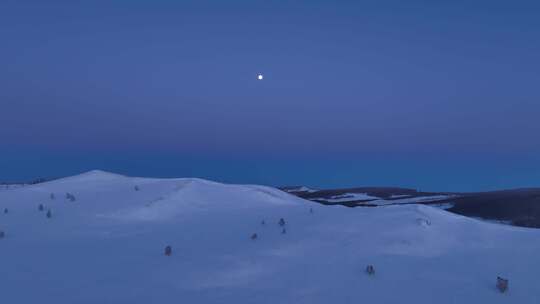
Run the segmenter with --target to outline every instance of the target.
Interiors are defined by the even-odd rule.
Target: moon
[[[263,80],[263,78],[264,78],[262,74],[258,74],[257,77],[258,80]]]

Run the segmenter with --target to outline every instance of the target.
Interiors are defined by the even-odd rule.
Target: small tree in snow
[[[257,233],[253,233],[251,237],[251,240],[256,240],[258,237]]]
[[[506,292],[508,288],[508,279],[504,279],[504,278],[498,276],[496,286],[498,290],[502,293]]]
[[[310,208],[310,213],[313,214],[313,208]]]
[[[265,225],[266,224],[264,219],[263,221],[262,219],[261,225]]]
[[[282,217],[279,221],[279,225],[283,227],[284,225],[285,227],[285,221]]]
[[[53,200],[55,199],[55,194],[53,193],[50,194],[50,199]]]
[[[8,214],[8,208],[5,208],[4,210],[4,214]]]
[[[375,271],[373,265],[368,265],[366,268],[366,273],[369,275],[374,275],[375,273]]]
[[[72,202],[76,201],[76,199],[74,195],[70,193],[66,193],[66,199]]]
[[[140,190],[138,186],[136,185],[135,184],[134,189],[135,191],[139,191]]]
[[[167,256],[171,256],[172,254],[172,247],[169,245],[165,247],[165,252],[163,253]]]
[[[52,213],[50,209],[49,209],[46,214],[47,219],[48,218],[51,218],[52,217]]]
[[[286,234],[286,228],[283,228],[281,233],[284,234]]]
[[[4,231],[0,231],[0,239],[3,239],[5,236],[5,232]]]
[[[40,204],[38,208],[39,211],[43,211],[44,209],[44,208],[43,204]]]

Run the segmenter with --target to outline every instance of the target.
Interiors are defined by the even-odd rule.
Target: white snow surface
[[[412,195],[406,195],[408,194],[403,195],[404,194],[400,195],[391,195],[390,197],[391,199],[402,198],[409,197]]]
[[[540,230],[521,228],[485,222],[452,214],[440,209],[421,205],[403,205],[374,208],[349,208],[341,206],[325,206],[301,199],[270,187],[246,185],[227,185],[199,179],[164,179],[127,177],[93,170],[81,175],[36,185],[0,192],[0,209],[8,208],[9,214],[0,214],[0,229],[7,234],[0,242],[0,298],[3,303],[70,303],[310,303],[540,303],[538,270],[540,266]],[[494,287],[497,275],[509,278],[509,291],[503,295]],[[38,208],[40,203],[53,212],[49,220]],[[375,267],[375,276],[368,276],[364,270],[369,263]],[[277,223],[282,216],[286,221],[286,235]],[[165,245],[172,245],[172,257],[163,255]],[[65,199],[66,191],[77,197],[74,202]],[[249,239],[254,232],[259,235],[256,241]]]
[[[405,195],[391,196],[392,199],[386,199],[370,195],[366,193],[343,193],[345,194],[336,195],[329,198],[314,198],[311,200],[316,200],[323,201],[331,203],[340,203],[360,201],[365,201],[366,204],[381,206],[387,205],[406,204],[422,203],[435,202],[444,200],[458,196],[446,195],[433,195],[410,197],[410,195]]]
[[[342,194],[333,196],[330,198],[314,198],[314,200],[319,200],[326,201],[332,203],[337,203],[353,201],[364,200],[375,200],[380,198],[372,196],[371,196],[366,193],[346,193]]]
[[[301,187],[287,189],[284,191],[292,193],[299,192],[306,192],[311,193],[319,191],[315,189],[314,189],[304,186],[299,186]]]
[[[0,184],[0,191],[5,190],[9,190],[19,188],[26,186],[28,185],[24,184]]]
[[[373,200],[368,202],[370,204],[374,204],[380,206],[394,204],[407,204],[422,203],[435,202],[444,200],[457,197],[458,196],[452,195],[430,195],[428,196],[408,197],[404,198],[394,199],[390,200],[382,199]]]

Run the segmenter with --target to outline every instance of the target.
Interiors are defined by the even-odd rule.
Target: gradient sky
[[[273,1],[269,0],[189,1],[1,1],[0,8],[0,180],[10,181],[69,175],[96,168],[132,175],[172,177],[194,176],[229,182],[281,185],[303,184],[315,187],[329,187],[371,185],[405,186],[425,190],[473,191],[515,187],[540,186],[540,4],[536,1]],[[265,73],[263,82],[255,79],[258,72]]]

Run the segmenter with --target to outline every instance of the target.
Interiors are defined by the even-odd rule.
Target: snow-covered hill
[[[26,184],[0,184],[0,191],[5,190],[9,190],[19,188],[26,186]]]
[[[431,204],[443,201],[448,201],[459,197],[459,195],[453,194],[425,194],[405,195],[390,195],[386,197],[380,197],[368,194],[369,193],[348,192],[337,194],[318,197],[317,194],[317,190],[309,193],[309,197],[303,197],[307,199],[325,204],[344,204],[350,206],[381,206],[403,204],[414,204],[418,203]],[[307,192],[286,191],[289,193],[302,197]]]
[[[199,179],[159,179],[127,177],[100,171],[93,172],[41,184],[0,192],[0,230],[6,233],[0,241],[0,299],[5,303],[248,303],[540,303],[538,271],[540,267],[540,230],[520,228],[483,222],[449,213],[443,210],[421,205],[390,206],[375,208],[348,208],[341,206],[325,206],[296,197],[270,187],[247,185],[227,185]],[[510,289],[502,295],[494,286],[497,275],[510,278]],[[369,277],[363,269],[371,263],[377,272]],[[172,256],[164,256],[164,247],[172,246]],[[284,217],[286,234],[277,223]],[[66,198],[66,193],[73,195],[74,200]],[[259,236],[255,241],[250,238],[255,233]],[[51,210],[51,218],[46,217],[47,210]]]

